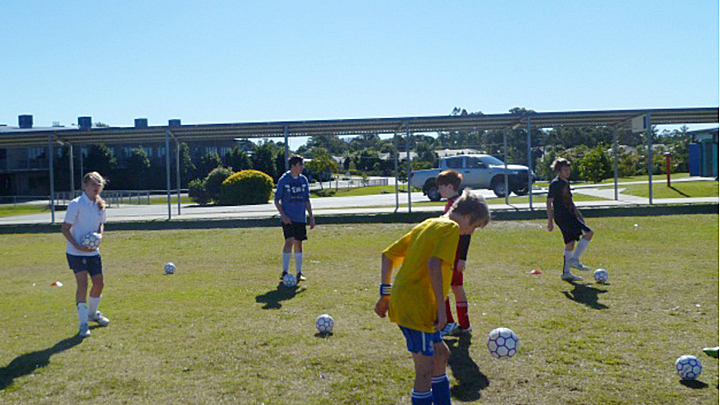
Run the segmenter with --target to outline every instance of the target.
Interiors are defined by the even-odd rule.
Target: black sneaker
[[[282,272],[281,277],[280,275],[280,280],[283,280],[284,276],[288,274],[287,272]]]
[[[296,278],[298,282],[301,281],[305,281],[306,279],[306,277],[301,272],[296,274]]]

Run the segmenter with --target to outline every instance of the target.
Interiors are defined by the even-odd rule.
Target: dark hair
[[[555,172],[559,172],[562,168],[566,166],[568,167],[572,166],[570,161],[566,159],[561,157],[557,157],[551,165],[551,169]]]
[[[291,167],[296,165],[299,164],[303,163],[304,160],[302,156],[298,155],[294,155],[290,157],[288,162]]]
[[[450,213],[456,213],[463,216],[470,216],[470,224],[475,224],[479,222],[481,227],[486,226],[490,221],[490,210],[488,205],[484,198],[480,195],[475,194],[466,189],[449,210]]]
[[[459,190],[462,182],[463,176],[459,172],[452,170],[445,170],[438,175],[436,179],[436,183],[438,186],[445,185],[451,185],[455,191]]]

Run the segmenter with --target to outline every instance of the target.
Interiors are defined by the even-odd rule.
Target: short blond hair
[[[470,192],[470,190],[466,189],[450,208],[449,213],[455,213],[464,216],[470,216],[470,224],[478,224],[482,227],[486,226],[490,221],[491,217],[489,206],[483,196]]]
[[[555,172],[559,172],[562,168],[566,166],[571,167],[571,162],[567,159],[561,157],[557,157],[553,162],[551,165],[551,169]]]

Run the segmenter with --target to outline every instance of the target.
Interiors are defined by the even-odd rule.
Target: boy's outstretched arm
[[[554,198],[549,197],[547,200],[546,204],[546,208],[548,220],[547,229],[548,231],[552,231],[554,228],[553,219],[554,213],[554,209],[553,204]]]
[[[375,306],[375,313],[382,318],[385,317],[389,308],[389,295],[383,295],[383,286],[389,286],[390,284],[392,273],[392,260],[382,253],[381,260],[381,295],[378,301]]]
[[[431,257],[428,263],[431,284],[434,292],[437,306],[437,321],[435,325],[435,330],[440,330],[444,328],[447,322],[445,306],[445,298],[443,294],[443,278],[441,264],[442,266],[442,260],[437,257]]]

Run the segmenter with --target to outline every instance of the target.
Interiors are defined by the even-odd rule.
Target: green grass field
[[[5,217],[21,215],[37,214],[38,213],[49,212],[49,209],[47,205],[31,205],[27,204],[17,205],[0,205],[0,218]]]
[[[358,196],[370,195],[385,194],[395,194],[395,185],[390,186],[374,186],[345,189],[341,188],[331,196],[335,197]],[[399,186],[399,193],[407,193],[407,186]],[[320,190],[313,190],[310,194],[316,195]],[[333,188],[327,188],[324,190],[336,190]]]
[[[671,183],[671,187],[668,187],[666,183],[653,183],[653,198],[678,198],[680,199],[690,197],[717,197],[719,192],[718,181],[688,181],[686,182],[679,182]],[[635,185],[619,186],[626,189],[621,193],[641,197],[647,198],[649,194],[649,188],[647,184],[633,184]]]
[[[92,329],[92,336],[82,342],[75,337],[77,322],[74,306],[74,282],[65,262],[63,237],[58,234],[0,235],[0,282],[4,286],[0,301],[0,404],[408,404],[414,371],[399,328],[371,312],[378,295],[380,251],[410,228],[408,224],[318,225],[305,245],[305,271],[309,280],[296,289],[279,288],[281,233],[277,228],[107,232],[102,245],[106,284],[101,310],[112,320],[108,327]],[[573,286],[559,279],[562,240],[560,232],[546,233],[543,221],[496,221],[473,236],[465,282],[474,334],[471,339],[447,338],[452,353],[449,370],[454,403],[501,404],[718,404],[718,361],[702,354],[702,347],[718,345],[718,215],[690,215],[686,216],[597,218],[588,220],[596,235],[583,259],[587,265],[609,269],[610,285],[598,285],[588,281]],[[488,331],[501,326],[512,328],[520,338],[520,352],[510,360],[493,359],[485,346]],[[681,354],[696,354],[705,367],[698,384],[681,384],[673,363]],[[315,335],[314,318],[325,312],[336,318],[335,334],[326,338]],[[177,273],[168,277],[162,270],[166,260],[177,264]],[[64,287],[50,287],[54,280],[63,281]],[[542,275],[527,274],[534,268],[544,271]]]

